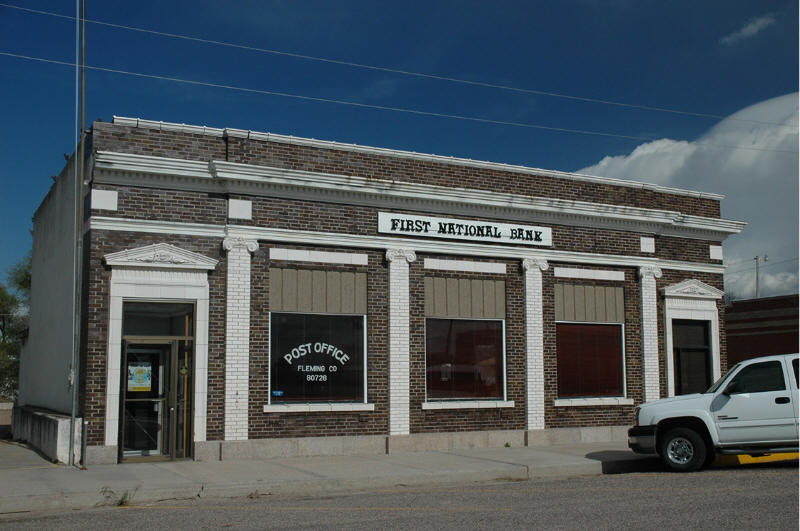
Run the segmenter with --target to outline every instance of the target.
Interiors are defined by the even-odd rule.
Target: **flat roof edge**
[[[635,181],[606,177],[502,163],[384,148],[336,142],[265,132],[228,128],[223,129],[204,126],[113,116],[112,124],[116,125],[221,137],[225,136],[302,145],[326,149],[332,149],[378,155],[395,157],[497,170],[533,175],[544,176],[640,189],[669,194],[721,201],[726,197],[722,194],[694,191]]]

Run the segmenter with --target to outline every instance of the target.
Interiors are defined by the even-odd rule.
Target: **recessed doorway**
[[[672,329],[673,353],[675,382],[675,395],[705,392],[711,385],[712,381],[712,368],[711,347],[709,333],[709,322],[702,320],[672,320]]]
[[[123,319],[122,372],[120,398],[120,461],[172,459],[191,457],[192,440],[194,351],[193,321],[194,309],[193,304],[144,302],[125,302],[123,306]]]

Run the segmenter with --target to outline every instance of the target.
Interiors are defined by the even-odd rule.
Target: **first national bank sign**
[[[481,221],[410,215],[384,212],[379,212],[378,219],[378,233],[398,234],[436,238],[455,239],[493,243],[507,243],[540,246],[552,246],[552,230],[547,227],[529,226]]]

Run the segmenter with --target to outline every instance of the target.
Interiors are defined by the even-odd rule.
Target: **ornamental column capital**
[[[662,277],[662,272],[660,268],[656,265],[647,264],[647,265],[640,266],[639,271],[639,277],[643,278],[651,276],[657,279]]]
[[[416,255],[414,251],[410,249],[396,248],[391,248],[386,250],[386,258],[389,263],[393,262],[396,260],[403,259],[408,263],[412,262],[416,260]]]
[[[538,268],[540,271],[544,271],[548,269],[549,265],[546,259],[542,258],[524,258],[522,261],[522,269],[525,271],[534,270]]]
[[[230,251],[234,249],[242,248],[251,253],[255,252],[259,246],[257,240],[244,238],[245,237],[225,237],[222,243],[223,249],[226,251]]]

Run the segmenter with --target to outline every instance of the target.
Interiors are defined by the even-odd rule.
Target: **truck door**
[[[712,403],[712,411],[719,435],[720,443],[724,445],[753,444],[797,441],[796,399],[795,394],[787,381],[782,361],[772,360],[744,366],[718,394]]]
[[[799,359],[796,357],[791,360],[791,368],[789,377],[790,383],[793,377],[794,386],[791,395],[794,409],[795,423],[795,430],[794,434],[796,439],[799,439],[800,425],[800,413],[798,409],[798,389],[800,389],[800,378],[798,366]]]

